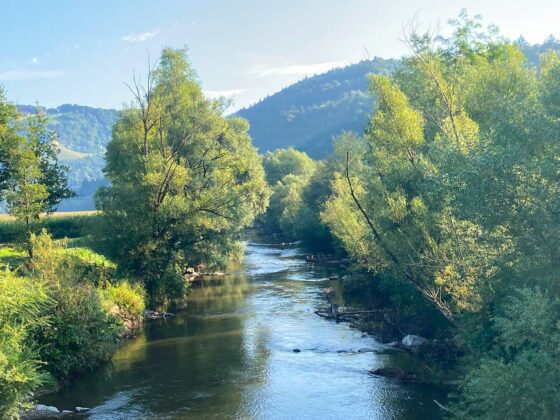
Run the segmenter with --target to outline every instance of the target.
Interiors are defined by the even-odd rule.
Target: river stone
[[[61,414],[64,415],[73,414],[74,412],[70,410],[62,410]]]
[[[413,335],[406,335],[402,340],[402,344],[408,347],[414,347],[423,345],[427,343],[427,339],[424,338],[419,336]]]
[[[376,352],[376,350],[371,348],[362,348],[358,350],[358,353],[372,353]]]
[[[91,408],[81,407],[77,406],[79,407],[75,407],[75,412],[79,413],[89,411],[90,409]]]
[[[292,350],[294,353],[298,353],[302,351],[301,350],[297,348],[295,348]]]
[[[53,406],[49,406],[41,404],[39,404],[35,406],[35,408],[37,411],[41,411],[46,412],[46,411],[54,413],[59,414],[59,410],[55,407]]]

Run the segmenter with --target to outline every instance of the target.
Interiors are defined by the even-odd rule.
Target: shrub
[[[35,338],[39,344],[41,360],[45,361],[47,370],[59,379],[63,379],[77,372],[92,369],[111,356],[117,344],[121,326],[117,319],[106,311],[102,304],[96,289],[89,285],[76,285],[72,287],[64,286],[54,288],[51,292],[56,304],[50,314],[50,322],[48,328],[43,329],[37,333]]]
[[[503,315],[494,318],[494,330],[496,334],[494,351],[482,359],[465,377],[462,387],[462,399],[456,408],[457,417],[468,419],[495,419],[558,418],[560,411],[560,329],[558,304],[540,290],[522,289],[504,305]]]
[[[116,273],[116,265],[105,257],[87,248],[79,247],[77,248],[68,248],[66,251],[66,256],[64,260],[64,265],[65,269],[70,271],[69,275],[71,275],[80,282],[87,283],[97,286],[102,286],[111,282]]]
[[[30,242],[33,256],[30,262],[31,274],[48,287],[49,294],[55,303],[49,314],[50,321],[49,326],[38,331],[35,337],[39,345],[41,359],[46,362],[46,369],[58,379],[63,379],[79,371],[91,369],[110,356],[115,348],[122,326],[116,317],[110,314],[102,303],[97,289],[81,277],[82,273],[77,267],[74,254],[71,258],[62,244],[54,242],[44,229],[39,236],[31,235]]]
[[[109,285],[100,291],[101,298],[105,306],[113,313],[118,314],[119,317],[126,319],[142,319],[145,309],[145,293],[140,285],[131,285],[129,282],[123,281],[115,285]]]
[[[35,346],[29,340],[32,330],[48,325],[43,315],[45,310],[51,304],[43,287],[27,278],[17,277],[7,269],[0,273],[0,414],[0,418],[10,418],[17,417],[19,409],[26,405],[28,393],[44,383],[48,378],[41,370],[41,366]]]

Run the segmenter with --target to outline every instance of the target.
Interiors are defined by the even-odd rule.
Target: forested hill
[[[290,146],[306,152],[314,158],[324,158],[330,153],[332,136],[336,135],[345,130],[361,133],[372,110],[373,100],[367,93],[367,73],[390,73],[396,66],[399,61],[391,59],[374,58],[308,78],[294,84],[262,100],[250,107],[240,110],[235,114],[247,119],[251,126],[250,133],[254,143],[261,153]]]
[[[56,108],[42,109],[48,116],[48,127],[56,131],[61,144],[67,148],[77,152],[88,153],[103,153],[107,144],[111,137],[112,126],[116,119],[118,110],[110,109],[103,109],[77,105],[65,104]],[[35,112],[35,106],[27,105],[20,105],[17,109],[25,114]]]
[[[367,60],[305,79],[285,88],[277,93],[265,98],[254,105],[239,111],[235,114],[245,118],[251,123],[250,133],[255,144],[261,153],[291,146],[299,150],[307,152],[311,157],[318,159],[324,158],[331,152],[331,138],[345,129],[359,134],[363,133],[368,117],[373,111],[373,98],[367,94],[368,73],[384,74],[391,72],[398,64],[398,60],[377,58]],[[516,41],[527,57],[529,66],[539,66],[539,55],[550,49],[560,51],[560,41],[551,36],[541,44],[530,44],[521,37]]]

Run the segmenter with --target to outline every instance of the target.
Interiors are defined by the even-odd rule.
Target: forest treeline
[[[376,98],[368,92],[368,74],[390,74],[398,67],[400,60],[376,57],[306,78],[287,87],[234,114],[247,120],[250,124],[249,135],[261,154],[280,148],[293,147],[308,154],[315,159],[324,159],[332,152],[331,137],[345,131],[362,134],[370,115]],[[78,195],[61,203],[58,210],[67,211],[93,210],[95,206],[93,196],[96,188],[108,184],[103,173],[105,149],[111,138],[113,125],[118,115],[117,110],[67,104],[54,108],[40,108],[47,116],[47,128],[56,132],[60,147],[60,160],[69,167],[69,185]],[[549,50],[560,51],[560,41],[551,35],[543,43],[531,44],[521,37],[515,41],[526,57],[528,66],[538,66],[540,54]],[[35,106],[18,105],[16,109],[25,115],[37,112]]]
[[[355,264],[355,272],[344,285],[355,294],[370,297],[372,293],[394,307],[403,319],[414,320],[430,338],[450,339],[461,348],[460,366],[461,386],[445,413],[460,419],[555,418],[560,414],[559,232],[560,200],[560,58],[556,52],[543,52],[538,67],[531,66],[518,45],[500,38],[494,29],[483,30],[479,20],[463,13],[452,24],[453,35],[447,38],[413,32],[407,37],[411,52],[391,74],[370,76],[369,91],[376,104],[363,135],[345,132],[334,140],[332,155],[320,162],[290,147],[259,156],[248,134],[249,125],[241,118],[224,118],[226,101],[206,99],[184,50],[165,49],[143,80],[134,79],[129,86],[133,103],[118,114],[106,152],[104,173],[109,183],[98,188],[95,197],[98,213],[76,228],[78,238],[63,240],[64,232],[48,232],[43,214],[53,212],[62,200],[73,195],[68,185],[68,168],[58,162],[55,137],[41,111],[25,118],[0,94],[0,195],[16,220],[12,245],[15,257],[0,273],[0,416],[18,418],[31,390],[66,380],[108,358],[128,327],[141,319],[145,305],[165,309],[182,303],[188,294],[187,272],[194,267],[220,268],[243,255],[244,230],[253,225],[316,245],[328,244]]]

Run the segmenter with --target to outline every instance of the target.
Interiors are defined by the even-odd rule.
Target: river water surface
[[[443,391],[427,386],[400,383],[394,380],[370,375],[368,371],[374,368],[403,364],[398,355],[381,355],[371,352],[357,352],[363,348],[378,349],[381,344],[342,323],[338,324],[316,316],[314,310],[325,305],[321,290],[337,283],[325,279],[334,273],[327,268],[315,267],[305,262],[303,251],[296,247],[284,248],[248,242],[245,261],[234,274],[220,278],[192,291],[187,310],[170,319],[147,323],[142,334],[121,348],[110,362],[95,372],[82,376],[60,392],[43,398],[42,402],[64,409],[83,406],[92,408],[80,417],[96,419],[432,419],[441,417],[433,399],[441,398]]]

